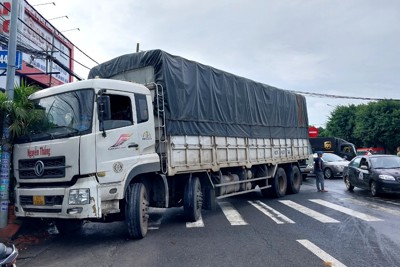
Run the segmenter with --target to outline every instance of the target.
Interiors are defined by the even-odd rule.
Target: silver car
[[[331,179],[335,177],[343,177],[343,170],[345,166],[348,166],[349,162],[349,161],[344,159],[337,155],[332,153],[323,153],[322,157],[323,163],[323,169],[324,177],[327,179]],[[314,154],[314,158],[317,157],[317,154]]]

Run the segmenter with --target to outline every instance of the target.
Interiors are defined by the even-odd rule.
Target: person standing
[[[400,158],[400,146],[398,146],[397,149],[397,156],[399,156]]]
[[[317,158],[314,159],[314,170],[316,177],[316,185],[318,192],[328,192],[324,187],[324,181],[323,168],[323,164],[322,157],[323,153],[319,151],[318,153],[317,151]]]

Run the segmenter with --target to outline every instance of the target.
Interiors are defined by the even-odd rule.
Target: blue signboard
[[[0,50],[0,69],[7,69],[8,57],[8,51],[6,50]],[[17,70],[21,70],[22,68],[22,52],[18,51],[16,51],[16,68]]]

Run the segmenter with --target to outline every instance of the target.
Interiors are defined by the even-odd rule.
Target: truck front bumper
[[[15,190],[16,203],[15,204],[15,216],[20,217],[55,218],[78,219],[101,218],[99,187],[95,177],[90,177],[79,179],[72,187],[37,187],[33,188],[23,187],[17,187]],[[70,204],[69,198],[71,191],[75,189],[89,189],[89,195],[85,204]]]

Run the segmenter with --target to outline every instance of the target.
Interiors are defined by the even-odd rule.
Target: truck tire
[[[59,233],[59,234],[64,235],[69,234],[80,231],[83,225],[84,220],[68,219],[58,219],[54,221],[54,222]]]
[[[201,185],[198,177],[190,177],[187,181],[185,186],[184,197],[184,213],[187,220],[193,222],[197,221],[201,217],[202,199],[203,201],[202,196]]]
[[[203,186],[203,209],[210,210],[216,210],[216,201],[215,190],[213,187],[209,186],[205,186],[204,188]]]
[[[125,220],[128,228],[129,236],[134,239],[140,239],[146,236],[148,230],[149,206],[148,196],[147,191],[143,183],[133,183],[128,187],[126,195],[125,216]]]
[[[285,170],[283,168],[279,167],[277,170],[275,175],[271,182],[271,187],[266,189],[262,189],[261,192],[264,197],[281,197],[285,196],[287,189],[287,178]]]
[[[303,178],[300,170],[297,165],[293,165],[288,179],[287,188],[288,193],[293,194],[297,194],[300,190]]]

